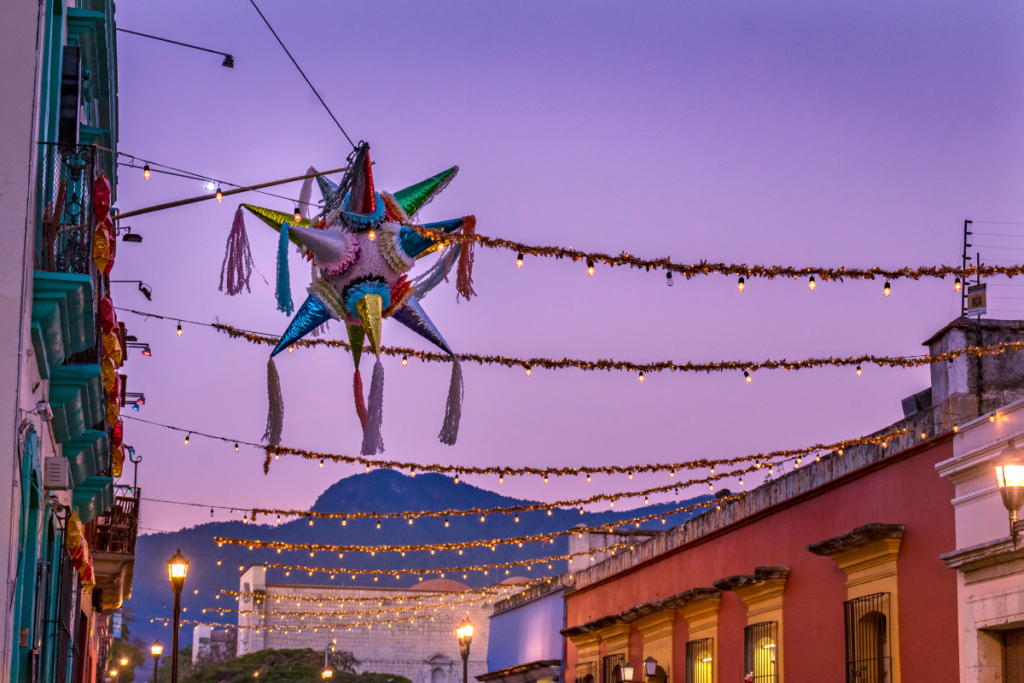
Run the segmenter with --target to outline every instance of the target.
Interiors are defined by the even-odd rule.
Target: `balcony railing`
[[[107,514],[97,518],[92,540],[89,545],[92,550],[126,555],[134,555],[138,526],[140,493],[139,489],[133,488],[134,496],[116,496],[114,505]]]
[[[96,148],[92,146],[40,143],[38,168],[40,172],[36,211],[36,233],[34,262],[35,270],[94,275],[92,263],[93,215],[93,185]]]

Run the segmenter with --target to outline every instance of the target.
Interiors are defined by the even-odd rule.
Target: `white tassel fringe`
[[[453,446],[456,442],[461,418],[464,389],[461,365],[456,356],[453,363],[449,393],[447,399],[445,419],[439,435],[440,442]]]
[[[381,431],[382,426],[384,371],[381,361],[378,357],[374,366],[369,393],[366,424],[364,431],[361,453],[366,456],[384,452],[384,448]]]
[[[283,426],[283,398],[280,378],[272,357],[268,362],[267,375],[268,400],[269,406],[265,432],[262,439],[275,446],[280,445]]]

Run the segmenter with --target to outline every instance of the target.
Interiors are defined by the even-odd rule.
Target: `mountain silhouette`
[[[492,539],[556,532],[581,524],[591,526],[672,510],[710,497],[703,496],[689,500],[643,506],[639,509],[596,512],[560,509],[532,511],[513,515],[490,515],[482,522],[475,516],[448,518],[432,518],[380,520],[380,530],[376,519],[350,520],[343,526],[340,520],[298,519],[277,523],[276,518],[261,518],[254,525],[239,521],[207,523],[175,532],[150,534],[138,537],[130,609],[135,618],[131,632],[149,642],[157,637],[169,644],[172,629],[150,619],[172,616],[173,596],[167,576],[166,561],[178,548],[191,562],[182,599],[182,619],[237,624],[237,614],[202,613],[204,608],[238,606],[233,597],[218,594],[222,590],[239,590],[240,567],[268,562],[292,565],[345,569],[439,568],[497,563],[567,554],[568,541],[565,535],[545,544],[510,545],[457,551],[401,553],[345,553],[343,558],[328,552],[293,551],[229,546],[217,547],[215,536],[293,543],[396,545]],[[440,474],[429,473],[410,476],[391,470],[377,470],[340,479],[326,490],[310,509],[315,512],[363,512],[370,513],[502,507],[535,503],[494,493]],[[268,569],[268,582],[277,583],[396,588],[411,588],[420,581],[415,575],[381,576],[375,583],[372,576],[353,576],[339,572],[332,581],[328,574],[293,571],[286,578],[284,569]],[[491,570],[486,577],[480,572],[445,575],[477,588],[507,579],[504,570]],[[508,576],[548,576],[567,570],[567,561],[540,566],[512,568]],[[658,520],[643,524],[642,528],[665,530],[693,515],[688,513],[668,516],[664,525]],[[182,628],[182,646],[191,642],[191,627]]]

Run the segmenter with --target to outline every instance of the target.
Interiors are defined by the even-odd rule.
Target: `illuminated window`
[[[846,682],[851,683],[883,683],[890,680],[891,658],[889,644],[889,610],[890,596],[887,592],[869,595],[844,602],[846,645]]]
[[[744,664],[745,680],[749,683],[778,683],[778,668],[777,664],[778,622],[761,622],[749,626],[744,629]]]
[[[686,645],[686,683],[713,683],[713,638],[705,638],[699,640],[689,641]]]

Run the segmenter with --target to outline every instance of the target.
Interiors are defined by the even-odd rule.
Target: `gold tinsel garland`
[[[799,279],[814,276],[824,281],[899,279],[944,278],[954,276],[965,279],[979,275],[985,277],[1000,275],[1011,277],[1024,274],[1024,265],[1011,267],[995,266],[968,267],[944,266],[906,267],[894,269],[872,268],[840,268],[775,266],[711,263],[703,260],[695,264],[674,263],[667,257],[659,259],[642,259],[623,252],[617,256],[596,252],[586,252],[570,248],[547,246],[535,246],[500,238],[493,238],[475,234],[466,235],[435,230],[418,225],[410,225],[418,234],[440,243],[472,243],[486,248],[507,250],[518,254],[586,262],[588,265],[601,263],[610,266],[627,266],[635,268],[662,270],[681,275],[688,279],[702,275],[720,274],[770,279],[779,278]]]
[[[962,355],[977,357],[1024,350],[1024,342],[1005,342],[981,347],[971,346],[934,355],[926,354],[919,356],[880,356],[865,354],[856,356],[812,358],[792,361],[768,359],[764,361],[717,361],[704,363],[664,361],[645,363],[607,359],[592,360],[541,358],[523,358],[465,353],[455,354],[461,361],[473,362],[483,365],[500,365],[506,367],[520,367],[531,371],[537,367],[550,370],[572,368],[588,371],[624,371],[634,373],[673,372],[711,372],[772,370],[782,369],[787,371],[812,368],[872,365],[887,367],[913,368],[951,361]],[[394,346],[381,346],[381,353],[392,357],[413,358],[426,362],[452,363],[453,355]],[[242,339],[258,345],[276,346],[280,337],[242,330],[228,325],[213,322],[212,327],[236,339]],[[351,350],[349,342],[335,339],[314,338],[296,341],[292,346],[306,348],[324,347]],[[364,347],[364,351],[371,352],[370,347]]]
[[[522,567],[530,568],[534,565],[548,564],[559,561],[570,561],[577,557],[591,555],[609,550],[612,554],[617,550],[627,546],[627,543],[620,543],[593,550],[526,560],[516,560],[500,563],[475,565],[464,567],[451,567],[431,569],[400,568],[396,569],[336,569],[274,563],[264,563],[265,567],[290,571],[308,572],[311,576],[315,573],[327,573],[333,575],[350,575],[354,578],[359,575],[382,576],[419,575],[439,574],[442,579],[447,574],[455,574],[482,571],[486,574],[489,570]]]
[[[274,610],[270,611],[258,610],[247,610],[236,608],[225,608],[211,607],[202,609],[203,614],[208,611],[218,613],[237,613],[241,615],[252,614],[264,616],[278,616],[282,617],[289,616],[314,617],[357,615],[419,611],[419,612],[451,607],[459,605],[480,603],[489,600],[489,596],[480,597],[446,603],[439,602],[431,604],[392,608],[386,608],[379,605],[377,609],[366,610],[314,611]]]
[[[782,450],[727,459],[703,459],[677,463],[624,466],[595,466],[542,468],[497,466],[481,467],[414,463],[326,453],[288,447],[267,445],[263,447],[266,454],[264,469],[268,470],[272,455],[276,460],[281,454],[298,456],[305,459],[364,465],[370,467],[446,474],[465,475],[532,476],[555,477],[600,474],[625,474],[629,475],[667,471],[672,477],[676,471],[731,466],[746,463],[760,463],[803,456],[815,452],[839,451],[859,444],[880,444],[909,432],[906,428],[884,434],[867,436],[797,449]],[[363,513],[363,517],[341,513],[315,513],[307,511],[253,508],[253,513],[313,517],[359,519],[415,516],[411,513],[385,513],[381,514]],[[507,510],[513,512],[557,507],[561,504],[541,504],[541,506],[498,508],[492,510]],[[457,516],[458,511],[425,512],[418,516]],[[464,514],[480,514],[468,512]]]
[[[397,596],[386,598],[388,602],[403,602],[438,597],[461,597],[465,595],[481,595],[487,597],[498,595],[497,586],[451,592],[435,592],[406,596]],[[278,600],[310,602],[359,602],[372,601],[372,598],[363,597],[334,597],[328,596],[318,597],[296,596],[285,596],[281,595]],[[222,589],[219,593],[238,598],[243,597],[257,599],[266,599],[267,595]]]

